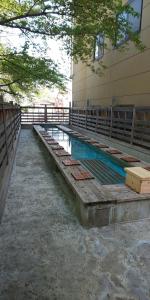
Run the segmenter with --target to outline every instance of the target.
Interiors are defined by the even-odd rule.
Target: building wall
[[[150,0],[143,0],[143,6],[141,30],[141,38],[146,48],[143,52],[139,52],[130,41],[128,49],[123,52],[116,49],[112,49],[105,51],[103,61],[107,68],[101,77],[93,73],[91,70],[81,63],[75,64],[73,66],[73,106],[86,107],[88,100],[90,105],[98,106],[102,105],[103,106],[111,105],[113,97],[113,103],[117,105],[123,104],[130,105],[150,105]]]

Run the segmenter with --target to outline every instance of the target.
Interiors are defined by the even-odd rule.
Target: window
[[[144,1],[140,0],[131,0],[133,1],[129,1],[130,6],[134,9],[134,11],[138,13],[140,15],[135,17],[129,14],[128,17],[128,21],[131,26],[133,32],[135,32],[135,33],[140,31],[141,27],[141,23],[142,9],[142,2]]]
[[[124,31],[120,29],[121,30],[118,30],[116,37],[116,46],[118,46],[122,44],[122,42],[123,44],[126,39],[127,41],[127,33]],[[123,22],[127,22],[128,20],[128,14],[126,12],[122,13],[122,14],[118,16],[118,21]]]
[[[125,11],[121,16],[117,17],[123,20],[126,20],[129,24],[133,33],[138,33],[140,31],[141,27],[142,8],[142,6],[143,0],[129,0],[128,3],[134,10],[136,12],[140,15],[138,16],[133,16],[130,14],[125,13]],[[120,45],[127,40],[128,40],[129,37],[127,33],[119,31],[118,34],[119,37],[117,37],[116,45]]]
[[[104,35],[101,33],[96,36],[95,47],[94,59],[97,60],[98,60],[102,58],[104,54]]]

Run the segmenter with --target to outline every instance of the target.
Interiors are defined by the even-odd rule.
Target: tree
[[[64,89],[63,80],[63,76],[58,72],[57,67],[50,59],[42,58],[35,58],[30,56],[28,50],[32,43],[32,39],[39,36],[45,41],[49,38],[63,41],[63,46],[67,53],[73,57],[76,61],[80,60],[92,66],[91,55],[95,42],[95,38],[99,32],[103,33],[107,41],[111,42],[113,46],[116,44],[116,38],[121,38],[126,32],[138,48],[142,49],[142,44],[137,34],[133,33],[129,23],[125,16],[127,13],[136,17],[137,15],[129,5],[123,5],[121,0],[34,0],[2,0],[0,6],[0,20],[1,30],[5,31],[7,27],[13,30],[18,29],[21,35],[26,36],[26,41],[22,50],[18,53],[13,49],[5,49],[1,45],[1,71],[4,75],[1,82],[1,89],[4,90],[7,85],[6,91],[16,93],[22,90],[29,90],[39,84],[47,83],[54,84]],[[38,44],[34,44],[34,47],[38,48]],[[30,77],[26,76],[30,73]],[[107,47],[107,42],[104,46]]]
[[[25,50],[20,53],[18,53],[9,49],[3,48],[1,45],[0,50],[0,62],[1,60],[0,69],[1,74],[0,83],[0,88],[1,92],[8,93],[17,97],[18,98],[24,94],[29,94],[34,91],[36,91],[39,86],[43,85],[50,88],[54,85],[63,91],[66,89],[64,83],[65,77],[57,71],[57,65],[55,65],[51,59],[33,57],[27,54]]]

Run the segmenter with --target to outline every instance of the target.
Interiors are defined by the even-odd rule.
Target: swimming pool
[[[120,160],[114,158],[110,155],[99,149],[97,149],[93,146],[86,143],[74,137],[70,134],[64,132],[56,127],[52,127],[46,129],[49,134],[55,138],[61,146],[63,146],[66,151],[71,154],[74,159],[80,160],[81,164],[83,164],[98,180],[102,184],[113,184],[124,183],[126,174],[124,170],[124,167],[128,165],[125,164],[118,161]]]

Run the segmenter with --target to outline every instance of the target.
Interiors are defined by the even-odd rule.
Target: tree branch
[[[43,10],[37,13],[31,13],[31,7],[26,13],[22,15],[11,17],[13,18],[6,19],[2,18],[4,19],[0,20],[0,25],[5,26],[5,24],[10,23],[14,21],[20,20],[22,19],[38,17],[42,16],[46,16],[51,14],[51,15],[68,16],[68,13],[67,13],[63,11],[60,12],[59,9],[57,12],[56,9],[55,11],[56,7],[52,9],[54,10],[52,10],[50,11],[45,11],[48,9],[53,8],[50,6],[46,6]],[[70,14],[70,17],[73,17],[73,14]],[[57,8],[58,9],[58,6]]]
[[[10,86],[11,85],[15,83],[20,81],[20,79],[16,79],[18,80],[15,80],[9,83],[1,84],[0,83],[0,87]],[[2,80],[6,80],[1,78],[0,78]]]
[[[0,88],[0,92],[2,92],[10,94],[14,96],[22,96],[18,93],[16,93],[12,91],[7,90]]]
[[[45,31],[41,31],[37,29],[31,29],[30,27],[20,26],[16,25],[18,24],[11,24],[13,25],[9,24],[4,24],[3,26],[11,28],[17,28],[15,29],[25,30],[31,33],[43,35],[50,36],[55,36],[60,34],[52,33],[48,33]]]

